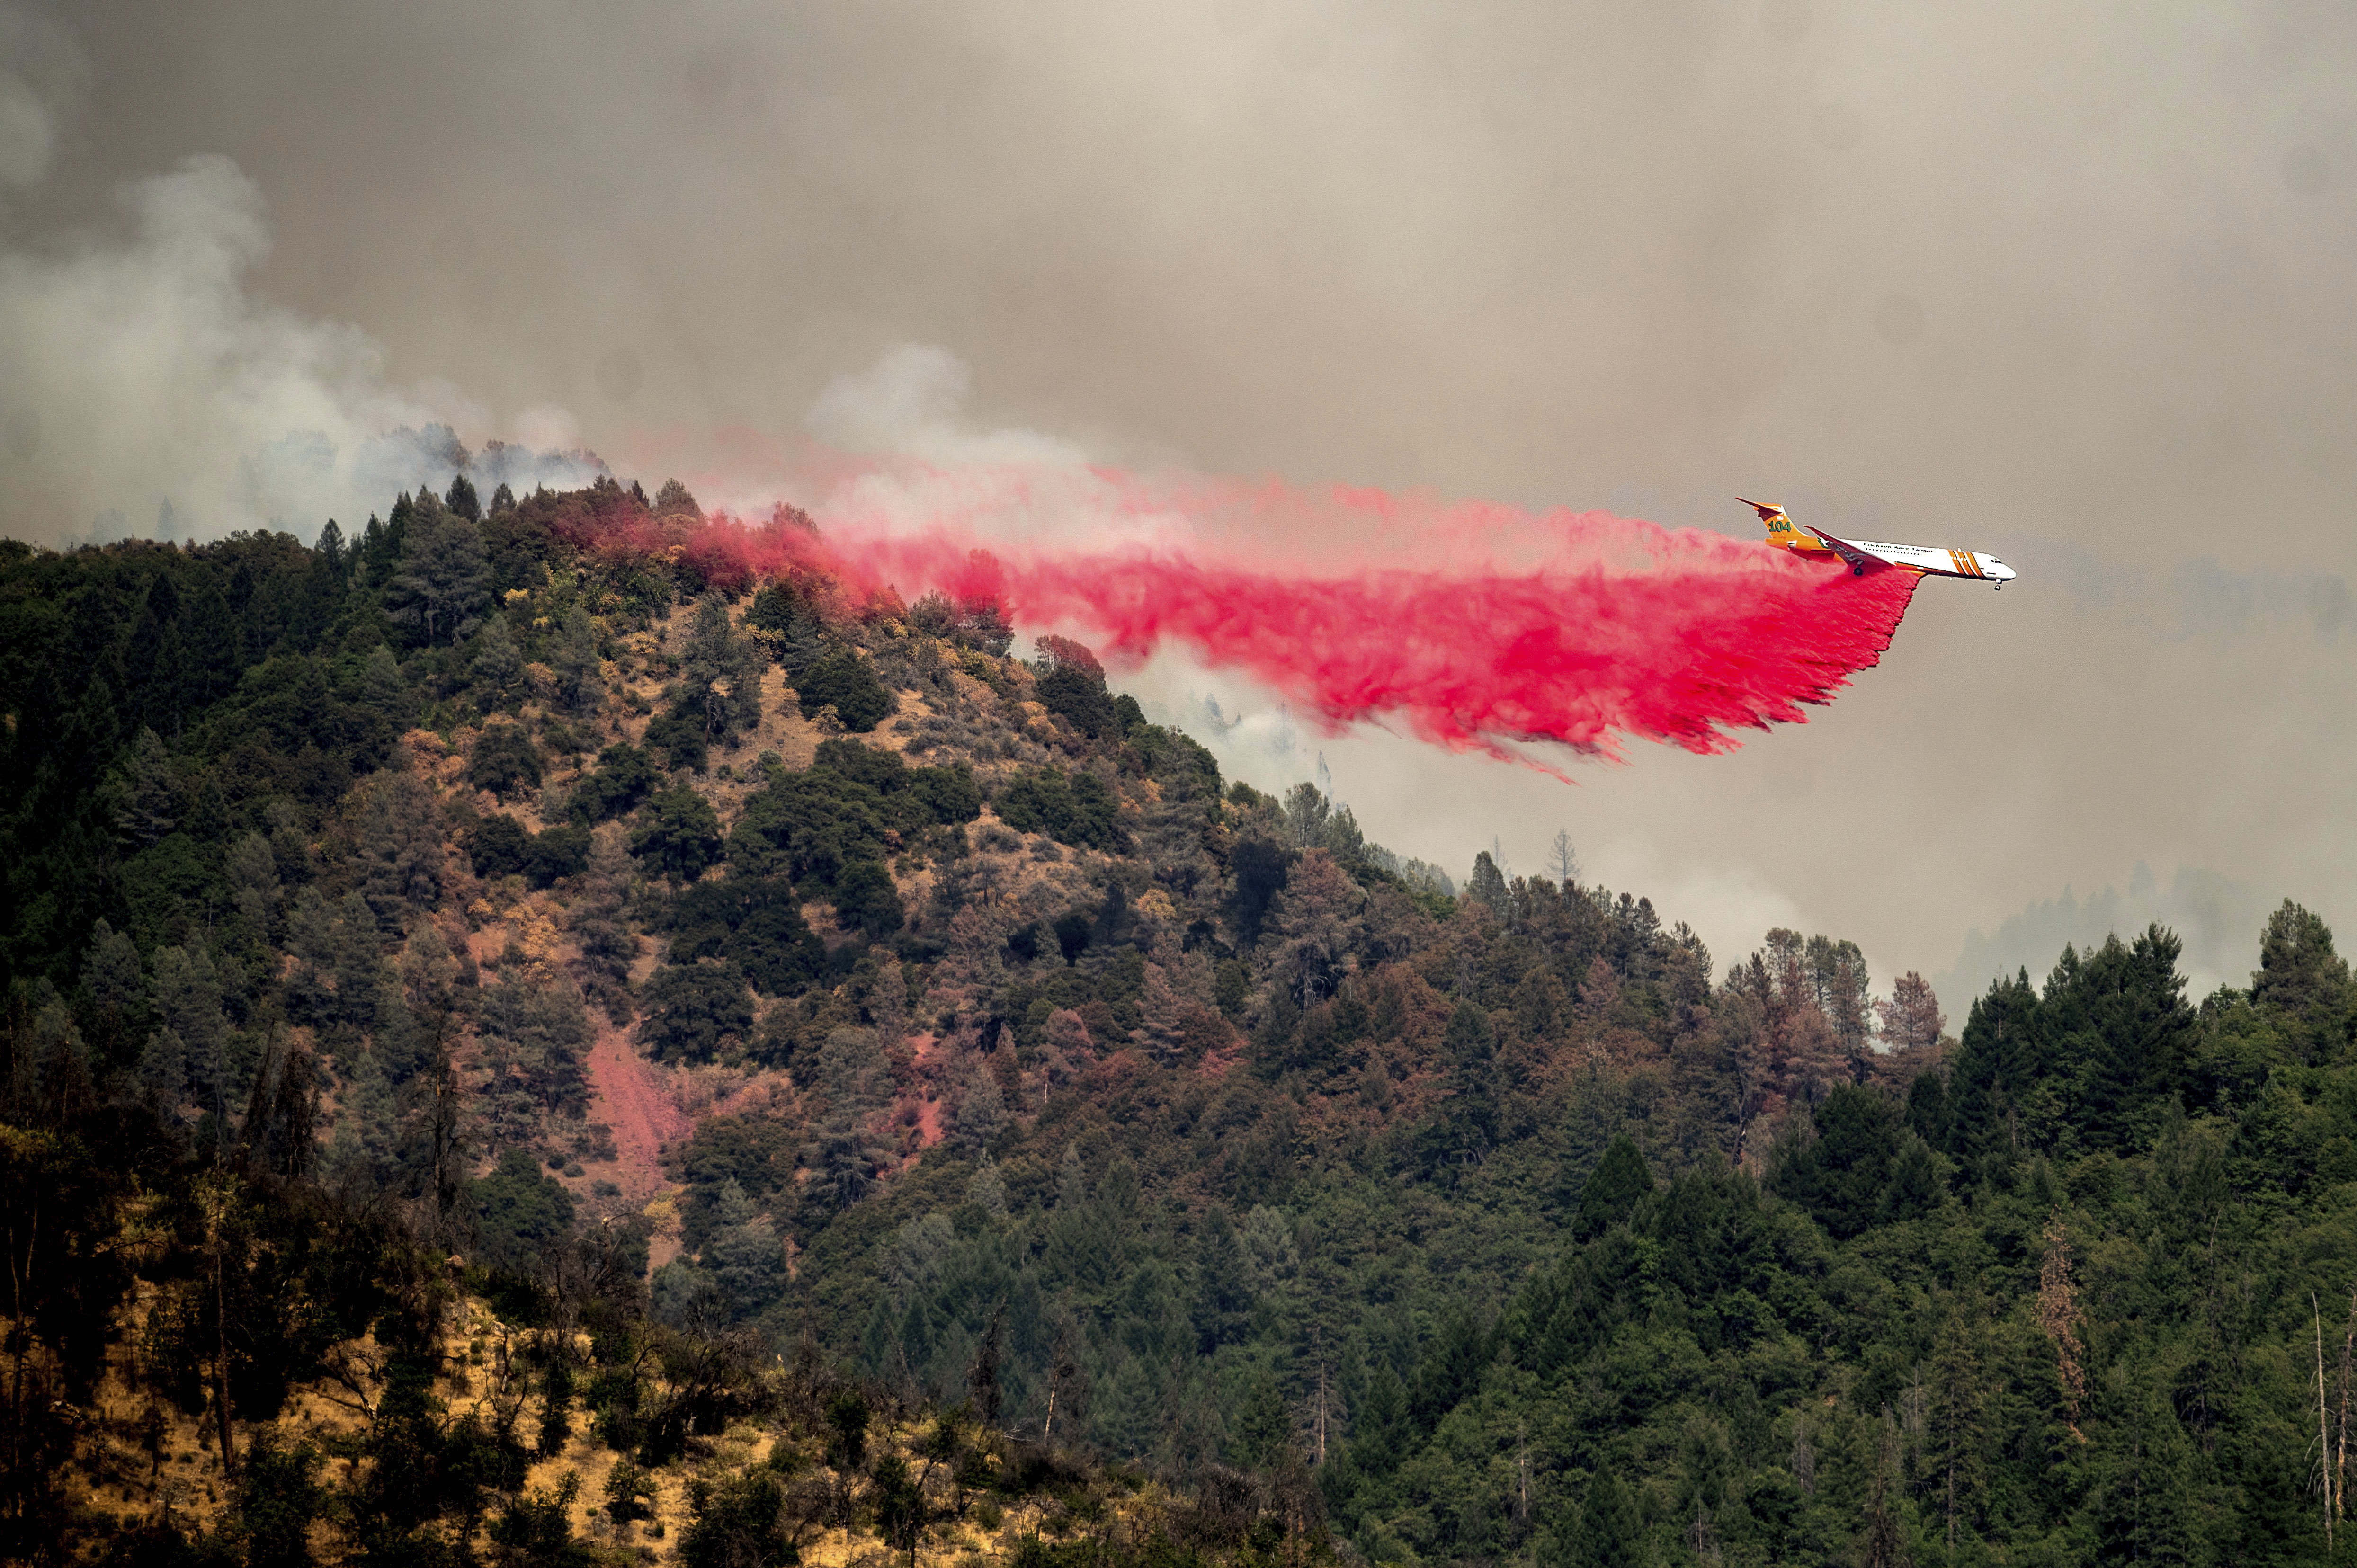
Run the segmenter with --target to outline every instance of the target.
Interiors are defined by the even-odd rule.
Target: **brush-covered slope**
[[[2287,905],[2264,934],[2251,990],[2194,1007],[2166,931],[2065,955],[2041,987],[2009,980],[1973,1004],[1957,1039],[1913,976],[1878,1004],[1854,944],[1785,931],[1725,969],[1642,899],[1480,858],[1463,888],[1365,840],[1347,810],[1306,785],[1277,800],[1222,779],[1211,755],[1110,687],[1096,660],[1052,637],[1019,660],[998,606],[913,604],[791,564],[754,576],[675,485],[651,500],[612,483],[478,506],[471,489],[408,497],[350,543],[275,536],[0,559],[16,1551],[85,1554],[145,1520],[141,1550],[324,1556],[1337,1552],[1384,1561],[2310,1560],[2325,1549],[2317,1443],[2338,1455],[2357,1076],[2347,971],[2328,931]],[[278,1475],[317,1520],[257,1545]],[[602,1480],[626,1460],[653,1477],[652,1525]],[[264,1454],[197,1508],[202,1464]],[[872,1412],[877,1441],[854,1455],[845,1423]]]

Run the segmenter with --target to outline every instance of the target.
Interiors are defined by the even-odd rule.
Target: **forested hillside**
[[[48,553],[0,543],[0,944],[8,1074],[0,1158],[9,1279],[2,1551],[21,1560],[761,1563],[943,1559],[1587,1563],[2317,1562],[2337,1552],[2357,1311],[2357,993],[2322,922],[2287,902],[2257,938],[2252,987],[2187,999],[2169,931],[2134,933],[1948,1005],[1910,974],[1880,998],[1854,942],[1781,930],[1717,958],[1641,897],[1583,883],[1566,843],[1551,876],[1448,875],[1382,849],[1314,786],[1264,796],[1114,690],[1088,649],[1050,636],[1020,660],[1000,606],[875,593],[810,568],[752,575],[677,485],[479,498],[463,478],[353,532]]]

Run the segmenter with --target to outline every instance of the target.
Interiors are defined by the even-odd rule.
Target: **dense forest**
[[[900,597],[811,567],[748,572],[678,484],[479,497],[464,476],[353,531],[48,552],[0,542],[0,978],[5,983],[0,1218],[8,1251],[0,1553],[30,1562],[459,1563],[983,1562],[1717,1563],[2316,1563],[2345,1550],[2341,1499],[2357,1316],[2357,993],[2322,922],[2287,902],[2257,938],[2251,986],[2187,998],[2174,937],[2156,927],[1991,983],[1955,1026],[1915,975],[1878,994],[1855,942],[1777,929],[1730,959],[1637,897],[1585,883],[1567,841],[1547,875],[1506,876],[1486,854],[1459,880],[1383,850],[1315,786],[1263,795],[1113,688],[1087,648],[1047,636],[1023,659],[1000,606]]]

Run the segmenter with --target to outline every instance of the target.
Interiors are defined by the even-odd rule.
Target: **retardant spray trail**
[[[1824,702],[1886,649],[1912,594],[1914,576],[1892,570],[1862,579],[1813,566],[1744,571],[1672,570],[1631,575],[1529,574],[1439,576],[1376,569],[1349,577],[1280,577],[1232,566],[1143,555],[1079,555],[1043,559],[969,557],[961,539],[940,537],[849,548],[849,560],[891,564],[898,586],[920,575],[955,597],[998,597],[1021,625],[1079,624],[1093,629],[1116,655],[1142,656],[1170,641],[1187,644],[1211,665],[1243,669],[1337,725],[1395,715],[1418,736],[1455,747],[1497,750],[1498,739],[1556,741],[1587,752],[1611,752],[1616,733],[1634,734],[1707,754],[1731,748],[1730,729],[1803,720],[1802,704]]]
[[[827,532],[834,554],[856,579],[1001,602],[1021,627],[1084,628],[1113,656],[1137,659],[1178,642],[1211,665],[1245,671],[1331,725],[1394,721],[1430,742],[1508,755],[1501,741],[1553,741],[1589,754],[1615,755],[1618,736],[1634,735],[1708,754],[1734,747],[1731,731],[1799,720],[1887,650],[1919,579],[1896,569],[1856,576],[1748,542],[1593,513],[1534,516],[1491,507],[1426,508],[1373,492],[1343,491],[1314,502],[1271,489],[1138,497],[1134,481],[1101,475],[1123,499],[1116,515],[1155,510],[1215,517],[1200,536],[1094,551],[978,540],[952,522],[895,534],[862,527],[855,508]],[[1402,567],[1370,562],[1356,541],[1379,540],[1387,555],[1476,563]],[[1284,543],[1282,565],[1254,561],[1252,539],[1275,533]],[[1478,564],[1516,551],[1525,559],[1510,568]],[[1313,510],[1321,520],[1305,537],[1300,519]],[[1322,554],[1324,570],[1299,564]]]
[[[1735,731],[1803,719],[1887,650],[1919,579],[1900,569],[1856,575],[1753,542],[1595,513],[1535,515],[1491,506],[1442,507],[1362,490],[1312,497],[1274,487],[1172,489],[1093,469],[1073,516],[1072,494],[1024,491],[1026,517],[1052,521],[1028,536],[1009,522],[1008,484],[937,471],[888,494],[848,487],[820,509],[823,532],[715,521],[688,551],[751,574],[791,564],[825,570],[858,591],[997,601],[1021,630],[1072,629],[1119,662],[1179,644],[1207,664],[1250,674],[1325,725],[1394,724],[1439,745],[1548,765],[1505,744],[1551,741],[1589,755],[1617,756],[1620,738],[1635,735],[1708,755],[1736,746]]]

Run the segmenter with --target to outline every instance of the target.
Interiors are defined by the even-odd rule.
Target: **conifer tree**
[[[619,823],[607,823],[594,830],[588,871],[578,880],[568,923],[580,954],[577,970],[586,992],[597,998],[618,1023],[627,1016],[629,999],[624,985],[640,950],[640,940],[623,920],[623,903],[630,884],[631,864],[624,831]]]
[[[575,1380],[570,1347],[560,1344],[552,1350],[541,1380],[542,1412],[535,1447],[542,1457],[552,1457],[561,1453],[571,1436],[571,1410],[575,1391]]]
[[[153,1031],[142,1050],[138,1063],[141,1080],[167,1107],[176,1107],[186,1094],[188,1076],[188,1052],[184,1040],[168,1026]]]
[[[345,1071],[334,1131],[325,1158],[326,1168],[335,1175],[359,1181],[366,1189],[387,1180],[391,1173],[396,1146],[396,1101],[378,1052],[360,1047],[342,1058]]]
[[[157,950],[152,960],[151,996],[154,1012],[161,1029],[175,1036],[186,1051],[189,1069],[196,1074],[200,1093],[219,1096],[225,1107],[230,1087],[222,1082],[224,1037],[229,1026],[223,1014],[221,981],[209,955],[200,944],[191,948],[173,947]]]
[[[471,666],[472,680],[495,693],[503,693],[522,673],[522,659],[503,616],[489,616],[477,635]]]
[[[1442,1125],[1445,1158],[1451,1163],[1477,1164],[1485,1159],[1497,1136],[1497,1096],[1495,1036],[1487,1016],[1469,1002],[1459,1001],[1450,1015],[1444,1043],[1448,1069],[1448,1092]]]
[[[715,1230],[702,1254],[719,1286],[745,1310],[755,1311],[776,1298],[785,1280],[782,1243],[767,1219],[759,1214],[753,1202],[732,1175],[725,1180],[714,1208]]]
[[[1508,891],[1504,878],[1491,852],[1485,850],[1478,853],[1468,884],[1467,896],[1501,919],[1507,912]]]
[[[355,791],[358,808],[353,826],[355,868],[368,904],[384,931],[400,929],[411,912],[434,908],[441,897],[447,851],[434,796],[422,781],[404,769],[389,768],[374,775]]]
[[[565,711],[576,716],[590,715],[601,709],[607,697],[600,675],[596,628],[587,612],[576,605],[567,611],[558,628],[551,660],[556,679],[558,697]]]
[[[1858,1553],[1861,1568],[1910,1568],[1910,1559],[1903,1514],[1904,1481],[1900,1467],[1900,1437],[1895,1421],[1887,1407],[1880,1428]]]
[[[117,827],[126,841],[137,848],[146,848],[161,841],[177,827],[182,811],[182,793],[176,769],[158,735],[145,725],[136,732],[129,755],[124,760],[115,818]]]
[[[1004,1096],[995,1077],[985,1066],[978,1062],[968,1077],[963,1093],[956,1104],[955,1132],[961,1145],[986,1154],[987,1146],[1002,1133],[1007,1122]]]
[[[414,704],[412,693],[392,650],[381,642],[371,650],[364,662],[359,685],[358,704],[395,731],[406,728],[414,714]]]
[[[1919,1050],[1936,1045],[1946,1022],[1932,987],[1916,972],[1911,971],[1894,983],[1891,997],[1874,1004],[1885,1043],[1895,1051]]]
[[[1008,1212],[1006,1183],[991,1155],[985,1151],[980,1156],[974,1176],[968,1184],[966,1199],[986,1215],[995,1218],[1002,1218]]]
[[[1641,1521],[1626,1487],[1609,1466],[1600,1466],[1590,1477],[1576,1520],[1572,1522],[1559,1560],[1566,1568],[1626,1568],[1641,1561],[1642,1535]]]
[[[490,598],[491,576],[480,532],[475,521],[444,507],[427,491],[421,491],[406,529],[398,564],[387,585],[387,603],[394,619],[419,626],[426,643],[455,642],[474,629]]]
[[[1233,1222],[1224,1206],[1214,1204],[1205,1217],[1195,1263],[1196,1283],[1192,1319],[1204,1354],[1210,1354],[1221,1345],[1241,1339],[1249,1325],[1253,1298],[1242,1247]]]
[[[91,941],[81,972],[101,1014],[112,1014],[126,1026],[144,1014],[147,987],[142,961],[136,946],[128,936],[115,930],[102,916],[94,924]]]
[[[1931,1466],[1930,1480],[1951,1553],[1975,1520],[1986,1477],[1987,1398],[1982,1379],[1978,1326],[1966,1305],[1953,1305],[1935,1342],[1928,1383],[1927,1424],[1932,1435],[1926,1456]]]
[[[731,622],[725,599],[711,594],[700,603],[682,660],[680,699],[682,711],[694,714],[702,725],[706,746],[728,741],[759,725],[762,660],[750,638]]]
[[[1235,1415],[1231,1426],[1232,1452],[1239,1465],[1254,1469],[1272,1469],[1284,1461],[1293,1443],[1293,1420],[1283,1392],[1272,1372],[1263,1365],[1250,1373],[1237,1401]]]
[[[336,1016],[353,1027],[366,1027],[377,1019],[379,987],[386,973],[377,917],[365,897],[359,892],[346,894],[337,906],[331,931],[331,960],[335,982]]]
[[[2353,1001],[2349,964],[2335,952],[2331,932],[2321,918],[2287,898],[2268,918],[2260,939],[2260,968],[2252,974],[2252,1000],[2255,1007],[2277,1018],[2294,1038],[2299,1060],[2320,1063],[2348,1041]]]

